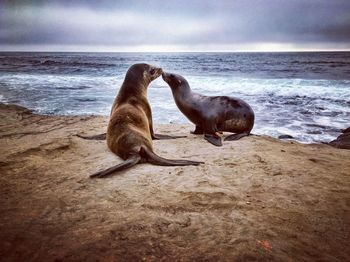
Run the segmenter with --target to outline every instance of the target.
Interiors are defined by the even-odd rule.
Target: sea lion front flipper
[[[151,108],[148,102],[146,105],[145,103],[145,108],[146,114],[148,118],[149,122],[149,129],[151,134],[152,140],[160,140],[173,139],[182,138],[186,138],[186,136],[172,136],[168,135],[156,134],[153,129],[153,125],[152,114]]]
[[[139,155],[133,155],[133,156],[129,158],[123,162],[119,164],[102,171],[90,175],[90,178],[103,178],[115,172],[120,171],[135,165],[140,162],[141,158],[141,156]]]
[[[153,140],[158,140],[173,139],[182,138],[186,138],[186,136],[173,136],[158,134],[153,134],[152,137]]]
[[[153,140],[160,140],[173,139],[182,138],[186,138],[186,136],[174,136],[158,134],[154,133],[152,119],[150,116],[150,131],[152,139]]]
[[[76,136],[83,139],[90,140],[106,140],[106,133],[104,133],[102,134],[94,135],[90,136],[84,136],[77,134]]]
[[[249,133],[243,132],[245,133],[234,134],[228,135],[230,136],[225,137],[224,141],[233,141],[238,140],[243,137],[248,136],[249,136]]]
[[[204,137],[204,139],[208,141],[210,143],[216,146],[222,146],[222,141],[221,137],[216,135],[210,134],[205,134]]]
[[[199,134],[204,134],[204,132],[202,128],[202,127],[196,125],[195,130],[190,132],[191,134],[195,134],[196,136],[196,134],[201,135]]]

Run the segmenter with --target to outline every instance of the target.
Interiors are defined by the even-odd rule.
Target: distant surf
[[[135,63],[144,62],[160,66],[165,70],[183,75],[189,82],[194,91],[207,95],[226,95],[238,97],[248,102],[255,111],[256,121],[253,133],[275,136],[287,134],[302,142],[330,141],[336,137],[340,129],[350,126],[350,52],[316,52],[314,53],[0,53],[0,102],[20,104],[40,113],[47,114],[75,115],[88,114],[108,115],[114,98],[129,66]],[[149,88],[148,95],[152,107],[154,122],[159,123],[190,123],[175,106],[170,89],[161,79],[156,79]]]

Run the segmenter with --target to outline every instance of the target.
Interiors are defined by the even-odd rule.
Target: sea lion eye
[[[174,75],[172,74],[169,75],[171,76],[169,77],[174,78]]]
[[[156,73],[156,69],[152,68],[150,71],[150,74],[153,75]]]

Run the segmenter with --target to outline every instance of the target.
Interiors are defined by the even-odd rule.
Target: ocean
[[[129,66],[135,63],[147,63],[162,67],[164,71],[180,74],[187,79],[193,91],[206,95],[226,95],[240,98],[249,103],[255,112],[256,121],[252,133],[270,135],[274,137],[285,134],[293,136],[296,140],[306,143],[329,141],[339,135],[340,129],[350,127],[350,52],[253,53],[28,53],[0,52],[0,102],[22,105],[42,114],[73,115],[109,115],[110,108]],[[158,78],[149,87],[148,96],[153,112],[153,122],[158,123],[190,123],[177,108],[170,89],[162,79]]]

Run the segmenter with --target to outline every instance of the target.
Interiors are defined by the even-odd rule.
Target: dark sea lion
[[[240,99],[226,96],[206,96],[192,92],[190,87],[186,79],[179,75],[163,72],[162,77],[164,81],[168,83],[171,88],[176,104],[180,110],[191,122],[195,124],[195,130],[190,133],[197,134],[204,134],[205,139],[214,145],[221,146],[222,142],[219,132],[229,132],[236,133],[226,137],[224,141],[231,140],[237,140],[250,134],[254,124],[254,113],[252,109],[247,103]]]
[[[152,81],[161,75],[163,69],[146,64],[135,64],[130,67],[126,74],[124,81],[114,102],[111,111],[110,119],[107,130],[107,144],[110,150],[126,161],[102,171],[95,173],[89,177],[104,177],[114,172],[122,170],[141,162],[148,162],[156,165],[171,166],[200,165],[201,162],[185,160],[171,160],[160,157],[153,152],[152,138],[164,139],[175,138],[165,135],[154,134],[153,128],[151,108],[147,99],[147,88]]]

